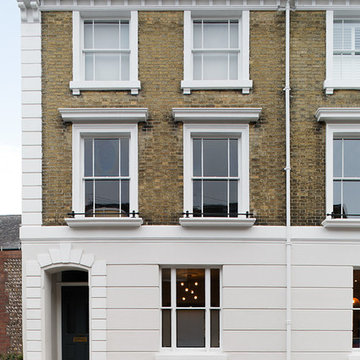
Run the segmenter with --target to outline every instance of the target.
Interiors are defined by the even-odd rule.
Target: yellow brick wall
[[[142,87],[137,97],[123,91],[99,92],[85,91],[79,96],[73,96],[68,88],[72,77],[72,12],[46,12],[42,13],[43,49],[42,55],[43,67],[43,219],[45,225],[64,224],[64,218],[71,208],[71,125],[64,125],[58,112],[59,107],[148,107],[150,116],[148,123],[139,125],[139,211],[146,224],[177,224],[182,209],[183,189],[182,178],[183,174],[182,125],[174,123],[171,114],[172,107],[262,107],[261,120],[255,125],[250,125],[250,210],[254,211],[259,224],[283,225],[285,220],[285,175],[283,169],[285,165],[284,100],[284,14],[280,12],[251,12],[250,49],[250,77],[254,82],[254,88],[250,95],[244,95],[238,91],[193,91],[191,95],[183,95],[180,86],[183,73],[183,12],[139,12],[139,77]]]

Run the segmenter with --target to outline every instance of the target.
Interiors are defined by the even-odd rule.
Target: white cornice
[[[40,0],[17,0],[21,13],[21,18],[22,22],[34,23],[39,22],[40,18]]]
[[[252,122],[256,122],[259,118],[262,108],[173,108],[172,111],[173,117],[176,122],[180,121],[186,123],[207,122],[205,123],[214,122],[246,123]]]
[[[95,122],[108,123],[131,123],[146,122],[148,115],[148,108],[58,108],[59,111],[64,122],[79,123],[91,123]]]
[[[319,108],[314,115],[319,122],[323,121],[327,123],[360,123],[360,108]]]

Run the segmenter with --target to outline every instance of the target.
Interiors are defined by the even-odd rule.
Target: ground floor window
[[[358,270],[354,270],[353,275],[353,348],[360,348],[360,269],[356,269]]]
[[[162,268],[162,346],[165,348],[220,348],[220,311],[221,307],[220,290],[220,269],[216,268]]]

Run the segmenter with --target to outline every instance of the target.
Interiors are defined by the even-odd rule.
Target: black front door
[[[87,286],[62,286],[62,355],[62,360],[89,360],[89,291]]]

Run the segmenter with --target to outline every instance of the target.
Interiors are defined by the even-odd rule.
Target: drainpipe
[[[291,360],[291,342],[292,338],[291,309],[291,247],[292,244],[291,239],[291,231],[290,194],[290,173],[291,169],[290,164],[290,0],[286,0],[285,12],[286,24],[286,38],[285,61],[285,97],[286,143],[286,167],[284,168],[286,175],[286,280],[286,354],[286,359]]]

